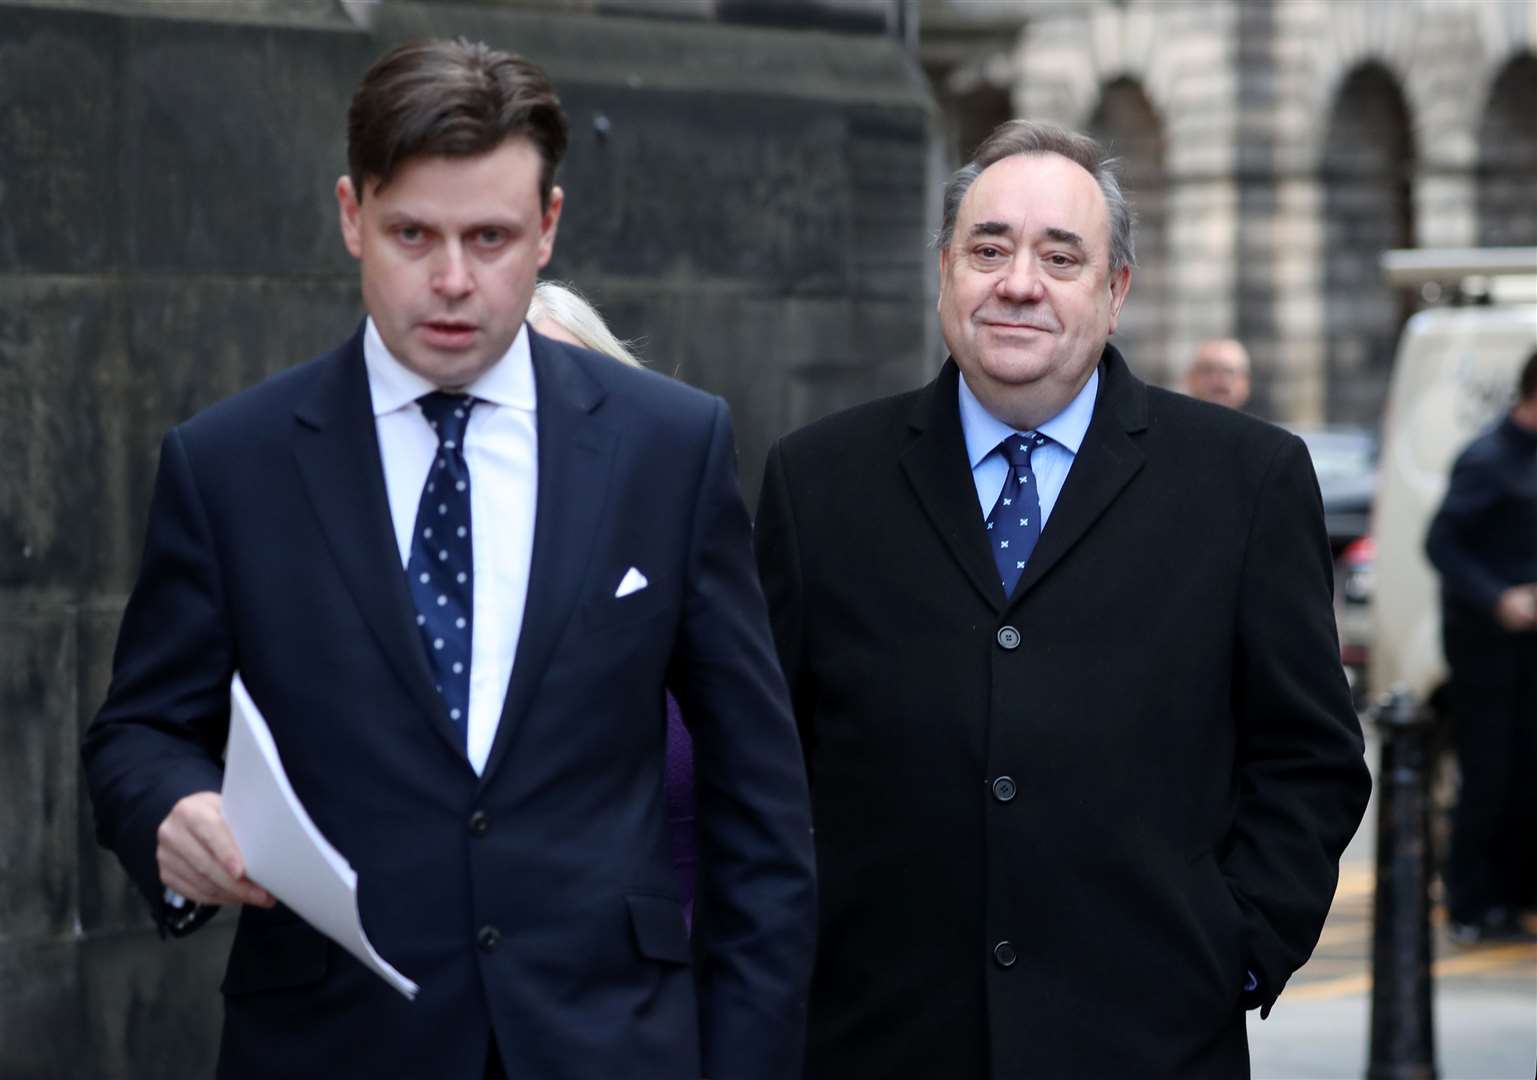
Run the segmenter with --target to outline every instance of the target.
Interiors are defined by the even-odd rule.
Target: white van
[[[1368,685],[1373,697],[1402,686],[1420,702],[1431,701],[1446,678],[1440,639],[1438,579],[1422,551],[1426,530],[1446,490],[1451,465],[1462,449],[1512,405],[1519,368],[1537,347],[1537,248],[1392,251],[1381,258],[1385,274],[1393,285],[1413,289],[1434,305],[1414,315],[1405,327],[1396,354],[1383,426],[1373,524],[1376,552],[1372,586],[1372,642]]]

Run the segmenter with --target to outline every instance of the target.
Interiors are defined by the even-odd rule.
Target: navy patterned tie
[[[473,561],[471,523],[470,478],[463,450],[465,430],[476,398],[433,391],[417,401],[437,435],[440,447],[427,476],[418,508],[407,567],[408,581],[417,613],[416,618],[436,680],[437,689],[463,741],[467,729],[473,613]]]
[[[1005,595],[1011,596],[1040,535],[1040,507],[1035,478],[1031,466],[1031,454],[1049,438],[1039,433],[1025,433],[1010,436],[999,444],[998,451],[1004,455],[1009,467],[1008,474],[995,506],[987,518],[986,527]]]

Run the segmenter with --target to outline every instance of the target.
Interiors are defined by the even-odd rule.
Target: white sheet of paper
[[[223,813],[245,861],[249,877],[387,981],[406,998],[414,1000],[419,987],[382,958],[371,945],[361,925],[356,893],[357,875],[345,858],[325,839],[295,795],[281,762],[269,728],[237,673],[231,684],[230,730],[223,784]]]

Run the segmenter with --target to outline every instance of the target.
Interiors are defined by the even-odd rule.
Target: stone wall
[[[165,428],[210,402],[335,344],[360,317],[355,271],[338,238],[331,185],[344,168],[343,116],[353,85],[374,56],[405,37],[462,33],[520,51],[546,66],[563,95],[575,136],[562,180],[568,200],[552,274],[578,283],[654,366],[728,397],[738,425],[743,485],[752,496],[769,442],[780,433],[836,407],[918,382],[931,367],[930,98],[895,17],[865,27],[841,0],[804,9],[819,30],[742,25],[728,5],[648,3],[651,15],[682,7],[691,19],[613,16],[614,3],[394,3],[0,0],[0,456],[0,860],[0,1076],[11,1079],[210,1076],[229,923],[222,919],[184,942],[160,943],[116,861],[98,851],[77,774],[78,737],[104,696],[119,613],[136,570],[158,441]]]

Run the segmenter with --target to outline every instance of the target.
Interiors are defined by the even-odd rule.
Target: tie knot
[[[1011,466],[1017,468],[1029,466],[1032,452],[1048,441],[1048,437],[1038,432],[1028,432],[1011,435],[999,444],[999,448]]]
[[[462,448],[464,434],[470,413],[477,399],[468,395],[435,391],[417,399],[424,415],[436,433],[441,445],[450,450]]]

